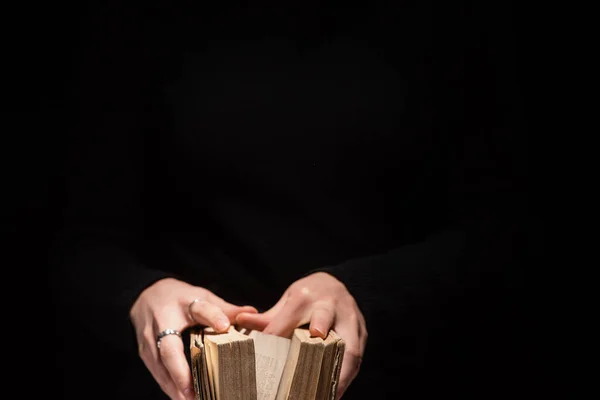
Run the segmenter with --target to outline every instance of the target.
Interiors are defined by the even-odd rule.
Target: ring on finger
[[[172,329],[165,329],[157,335],[157,337],[156,344],[158,349],[160,349],[161,341],[165,336],[171,335],[175,335],[179,337],[180,338],[182,337],[179,331]]]
[[[198,324],[198,323],[193,316],[192,309],[192,308],[194,304],[205,300],[201,298],[195,298],[188,306],[188,316],[192,322]]]

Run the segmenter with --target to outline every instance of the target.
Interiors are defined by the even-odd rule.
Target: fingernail
[[[323,339],[326,338],[327,335],[320,329],[318,328],[312,328],[313,331],[316,332],[316,335],[313,336],[317,336],[323,338]]]
[[[221,319],[216,322],[216,326],[217,330],[223,331],[228,329],[229,327],[229,320],[227,319]]]

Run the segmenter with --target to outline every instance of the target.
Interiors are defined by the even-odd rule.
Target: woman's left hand
[[[235,321],[242,327],[257,330],[284,337],[291,337],[295,328],[309,323],[310,335],[325,338],[331,328],[345,341],[345,350],[336,399],[340,398],[357,375],[365,349],[367,338],[367,332],[365,320],[354,299],[344,284],[328,273],[318,272],[298,280],[288,287],[279,301],[272,308],[261,314],[239,313]]]

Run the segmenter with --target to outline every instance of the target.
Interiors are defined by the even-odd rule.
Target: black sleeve
[[[91,136],[95,139],[85,138],[87,150],[78,150],[78,163],[74,164],[64,219],[65,224],[57,241],[57,261],[59,268],[61,295],[68,310],[92,333],[100,326],[112,328],[102,330],[101,340],[108,340],[119,347],[133,345],[129,309],[141,291],[154,282],[170,274],[149,266],[147,260],[142,258],[148,209],[144,202],[143,160],[140,154],[144,147],[143,141],[129,130],[136,129],[127,121],[129,110],[112,110],[103,112],[105,120],[98,123],[101,134]]]
[[[91,332],[97,340],[107,340],[114,348],[135,349],[135,339],[129,317],[129,310],[142,290],[158,280],[172,275],[144,258],[144,244],[152,227],[150,222],[149,187],[155,183],[147,169],[153,132],[152,127],[158,106],[152,84],[156,71],[146,56],[134,24],[130,31],[124,28],[123,15],[107,16],[90,14],[81,31],[82,49],[78,54],[72,89],[72,117],[75,121],[69,143],[69,156],[66,162],[66,189],[61,226],[54,246],[55,288],[67,322],[74,325],[81,324],[82,332]]]
[[[478,292],[469,299],[474,302],[508,293],[518,277],[525,235],[526,210],[525,169],[524,159],[526,144],[525,129],[516,64],[516,44],[511,25],[511,10],[496,4],[476,8],[454,19],[437,20],[437,47],[432,52],[432,74],[435,78],[434,102],[443,149],[439,168],[434,168],[439,179],[432,179],[432,184],[446,186],[433,192],[445,193],[437,200],[440,208],[449,209],[448,220],[421,242],[394,249],[386,253],[348,261],[321,269],[344,281],[368,319],[398,318],[413,305],[433,302],[444,303],[450,299]],[[460,25],[449,21],[464,21]]]

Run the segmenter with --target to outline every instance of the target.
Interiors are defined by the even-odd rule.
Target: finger
[[[287,292],[282,296],[281,296],[279,300],[269,309],[261,314],[271,318],[271,319],[281,311],[287,302],[289,297],[289,296]]]
[[[175,335],[169,335],[162,338],[159,351],[160,358],[164,366],[168,372],[178,392],[184,395],[186,399],[192,400],[195,399],[195,395],[191,373],[184,351],[182,339]]]
[[[139,354],[146,367],[149,371],[164,393],[172,400],[187,400],[178,389],[169,372],[161,361],[156,344],[156,338],[153,330],[150,329],[138,339]]]
[[[362,360],[364,349],[364,343],[360,343],[362,339],[360,334],[361,330],[358,317],[354,314],[352,314],[341,321],[335,327],[335,331],[345,340],[345,347],[336,396],[336,400],[340,398],[358,374]]]
[[[335,314],[333,305],[327,302],[323,302],[315,305],[310,318],[309,333],[310,331],[311,336],[316,337],[326,338],[328,333],[334,322]]]
[[[190,314],[197,323],[214,328],[218,332],[225,332],[230,326],[230,319],[219,306],[213,304],[207,300],[202,299],[194,302],[189,308]]]
[[[257,314],[258,310],[252,306],[238,306],[227,303],[220,307],[225,314],[228,318],[230,322],[234,322],[237,316],[241,313],[245,313],[250,315]]]
[[[275,305],[268,310],[263,313],[250,314],[246,313],[241,313],[237,315],[235,320],[237,324],[244,328],[254,330],[263,331],[268,324],[272,322],[274,318],[281,310],[285,304],[287,300],[287,292],[279,299]]]
[[[235,321],[239,326],[250,330],[254,330],[263,331],[268,324],[272,321],[271,317],[264,314],[257,314],[241,313],[236,316]]]
[[[336,400],[340,399],[346,391],[352,382],[358,374],[362,362],[362,358],[355,355],[346,351],[344,354],[344,359],[342,364],[336,396]]]
[[[241,313],[255,314],[259,312],[255,307],[248,305],[241,306],[237,305],[227,302],[221,298],[213,294],[206,299],[211,303],[219,307],[227,317],[230,323],[235,322],[237,316]],[[198,302],[199,300],[194,301]]]
[[[282,309],[264,329],[263,332],[283,337],[291,337],[295,328],[309,322],[310,311],[305,304],[297,300],[291,300],[286,302]]]

